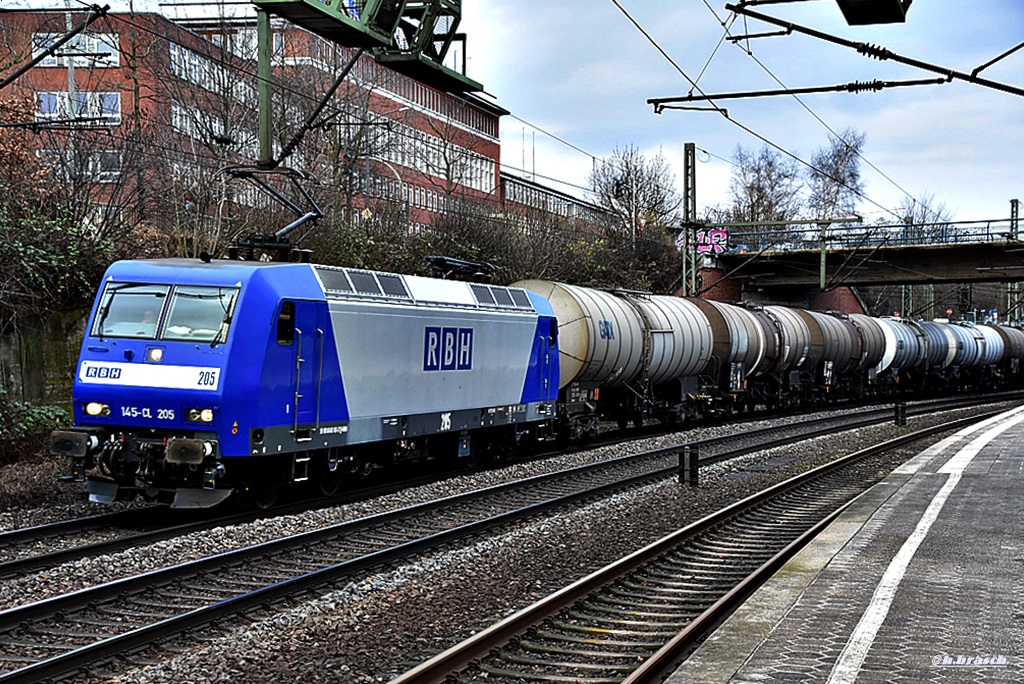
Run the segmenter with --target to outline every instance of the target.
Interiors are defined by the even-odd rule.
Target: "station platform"
[[[820,682],[828,684],[890,682],[1024,682],[1024,406],[964,429],[927,449],[859,497],[823,532],[768,581],[667,680],[672,684],[699,682]]]

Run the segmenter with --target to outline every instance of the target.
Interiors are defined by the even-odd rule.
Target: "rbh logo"
[[[121,369],[119,368],[89,366],[86,370],[85,377],[89,378],[112,379],[119,379],[121,375]]]
[[[424,371],[467,370],[472,370],[473,352],[473,328],[456,328],[426,327],[425,333],[423,367]]]

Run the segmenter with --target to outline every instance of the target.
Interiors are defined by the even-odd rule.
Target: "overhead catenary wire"
[[[832,135],[843,143],[871,168],[915,203],[919,203],[916,197],[879,168],[858,150],[854,148],[845,140],[820,116],[801,98],[793,92],[792,97],[816,120]],[[759,67],[784,89],[788,89],[787,85],[753,53],[748,40],[747,48],[743,50]],[[734,12],[730,14],[731,21],[727,24],[710,5],[707,0],[703,0],[704,4],[723,28],[726,35],[730,35],[730,27],[739,15]],[[786,30],[787,35],[792,30]]]
[[[841,180],[818,168],[782,146],[750,128],[729,115],[727,111],[717,106],[714,102],[709,100],[710,104],[730,122],[774,149],[782,153],[815,172],[838,183],[866,201],[899,218],[898,214],[855,188],[850,186]],[[622,6],[618,0],[610,0],[633,25],[670,64],[694,89],[706,98],[708,94],[682,68],[638,21]]]

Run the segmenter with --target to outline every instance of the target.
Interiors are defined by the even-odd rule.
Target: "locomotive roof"
[[[545,299],[519,288],[455,281],[350,268],[303,263],[218,260],[207,262],[197,259],[173,258],[169,259],[146,259],[116,262],[108,270],[105,279],[138,279],[185,284],[209,284],[229,286],[242,286],[254,280],[265,281],[280,292],[292,297],[338,300],[371,300],[408,304],[419,303],[435,305],[490,309],[512,312],[550,314],[550,307]]]

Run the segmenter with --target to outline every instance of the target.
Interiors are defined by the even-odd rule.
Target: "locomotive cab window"
[[[202,286],[177,286],[172,294],[166,322],[161,336],[162,340],[201,342],[214,344],[226,341],[237,292],[237,288],[229,288]]]
[[[91,332],[96,337],[113,337],[147,339],[154,339],[166,304],[169,285],[160,285],[116,282],[109,282],[104,289],[100,305]]]
[[[291,301],[287,301],[282,303],[277,322],[277,344],[285,346],[293,344],[295,333],[295,303]]]

